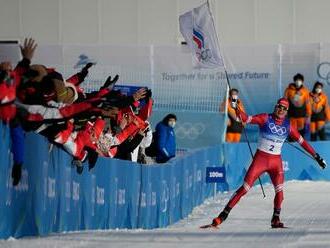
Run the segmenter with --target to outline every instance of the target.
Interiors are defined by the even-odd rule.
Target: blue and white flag
[[[179,17],[180,31],[190,48],[192,52],[193,58],[193,63],[194,67],[199,68],[216,68],[224,66],[223,59],[220,53],[220,48],[218,42],[216,31],[214,25],[213,19],[211,15],[209,7],[207,3],[204,4],[194,9],[193,10],[185,13]]]

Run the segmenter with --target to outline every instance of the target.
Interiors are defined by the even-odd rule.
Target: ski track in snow
[[[282,220],[288,228],[284,229],[270,229],[270,221],[273,209],[273,199],[274,193],[271,185],[265,185],[266,196],[264,200],[259,186],[253,187],[231,212],[225,223],[218,229],[199,229],[199,225],[208,224],[220,212],[230,197],[232,193],[220,194],[215,198],[206,200],[203,205],[195,208],[192,214],[185,219],[167,228],[152,230],[119,230],[74,232],[62,234],[53,234],[43,238],[30,237],[19,239],[0,240],[0,247],[30,248],[35,247],[61,247],[65,248],[74,247],[134,247],[138,248],[153,247],[159,248],[164,247],[187,247],[191,248],[210,247],[238,247],[251,248],[260,247],[264,248],[273,247],[330,247],[330,182],[306,182],[293,181],[285,183],[284,194],[284,200],[282,208]]]

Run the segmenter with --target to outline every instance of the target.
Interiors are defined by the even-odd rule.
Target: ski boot
[[[199,227],[202,228],[218,228],[219,225],[225,221],[228,216],[231,209],[232,208],[226,207],[219,215],[218,217],[214,218],[211,224],[206,225]]]
[[[277,216],[273,215],[271,222],[271,227],[274,228],[284,228],[284,225],[280,220],[279,216]]]
[[[217,217],[212,220],[212,225],[211,223],[212,227],[217,227],[223,222],[222,218],[220,218],[219,216]]]

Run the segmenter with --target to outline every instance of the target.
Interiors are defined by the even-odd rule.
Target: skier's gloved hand
[[[116,75],[111,81],[111,76],[109,76],[104,84],[101,88],[101,89],[108,88],[111,90],[112,90],[112,89],[117,81],[118,81],[119,77],[119,75]]]
[[[317,153],[316,153],[314,157],[317,162],[318,162],[319,166],[323,169],[325,169],[327,165],[325,160]]]

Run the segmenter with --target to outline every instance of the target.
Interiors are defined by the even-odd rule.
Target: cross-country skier
[[[289,121],[286,117],[289,106],[288,99],[282,98],[278,100],[273,113],[271,114],[264,113],[253,116],[249,116],[244,112],[238,108],[236,102],[232,102],[232,107],[236,109],[237,115],[246,123],[257,124],[260,130],[259,137],[258,147],[251,164],[245,176],[243,184],[234,194],[218,217],[214,218],[212,224],[204,227],[216,227],[226,220],[232,208],[237,204],[241,197],[245,195],[253,185],[256,179],[265,172],[268,173],[274,186],[275,191],[274,206],[274,210],[271,222],[271,228],[279,228],[284,227],[283,223],[280,220],[281,205],[283,200],[283,187],[284,177],[282,164],[281,151],[282,146],[288,136],[299,143],[308,153],[314,157],[322,169],[326,168],[326,163],[304,139],[300,134],[297,129],[290,125]]]

